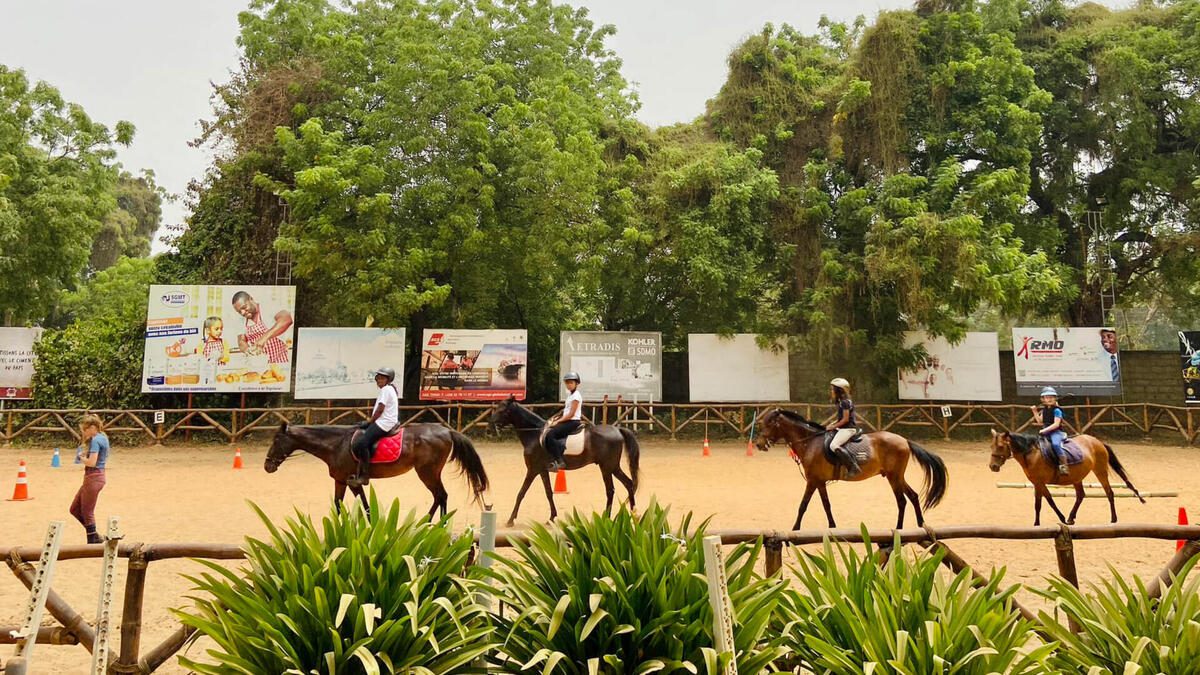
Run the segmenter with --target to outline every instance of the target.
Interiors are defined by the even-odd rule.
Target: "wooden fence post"
[[[782,555],[783,543],[774,537],[764,539],[765,557],[765,569],[767,576],[773,576],[780,573],[782,568]]]
[[[118,659],[109,670],[115,673],[137,673],[138,668],[145,580],[149,563],[141,544],[135,544],[128,561],[121,627],[121,640]]]
[[[1060,576],[1074,586],[1079,587],[1072,537],[1069,526],[1061,523],[1059,533],[1055,538],[1055,550]],[[1074,620],[1068,617],[1068,627],[1073,632],[1078,632],[1080,628]]]

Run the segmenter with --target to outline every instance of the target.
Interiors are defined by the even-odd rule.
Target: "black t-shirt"
[[[834,428],[849,428],[856,427],[856,420],[854,404],[850,398],[843,398],[838,401],[836,411],[837,420],[841,421],[844,411],[848,411],[848,418],[845,424],[840,424],[835,420]]]

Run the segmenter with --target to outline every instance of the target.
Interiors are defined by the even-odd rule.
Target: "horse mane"
[[[323,439],[339,437],[344,436],[351,427],[340,425],[289,425],[287,431],[289,435],[294,433],[301,434],[306,434]]]
[[[510,409],[521,419],[521,424],[536,427],[541,427],[547,424],[545,420],[534,412],[518,403],[514,399],[511,403]]]
[[[775,411],[791,421],[801,425],[813,431],[820,431],[824,433],[825,429],[813,422],[812,422],[797,412],[784,409],[778,409]]]
[[[1024,453],[1027,453],[1038,446],[1039,436],[1035,434],[1018,433],[1014,432],[1008,432],[1009,439],[1016,448]]]

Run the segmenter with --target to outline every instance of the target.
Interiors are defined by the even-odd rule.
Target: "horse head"
[[[497,401],[492,407],[489,417],[489,426],[494,428],[500,425],[514,425],[514,417],[517,405],[515,396],[510,394],[507,398]]]
[[[279,467],[298,447],[297,441],[289,435],[287,422],[282,422],[279,430],[276,432],[264,463],[264,468],[267,473],[274,473]]]
[[[1013,456],[1014,448],[1013,439],[1011,433],[1006,431],[998,433],[995,429],[991,429],[991,451],[989,467],[993,472],[998,472],[1004,463]]]
[[[763,452],[768,452],[773,442],[777,442],[783,438],[779,428],[779,422],[781,409],[777,408],[766,410],[757,420],[758,432],[755,442],[756,448]]]

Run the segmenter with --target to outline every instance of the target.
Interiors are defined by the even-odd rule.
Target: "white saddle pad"
[[[583,428],[577,433],[573,434],[566,439],[565,455],[580,455],[584,450],[584,442],[586,433]]]

